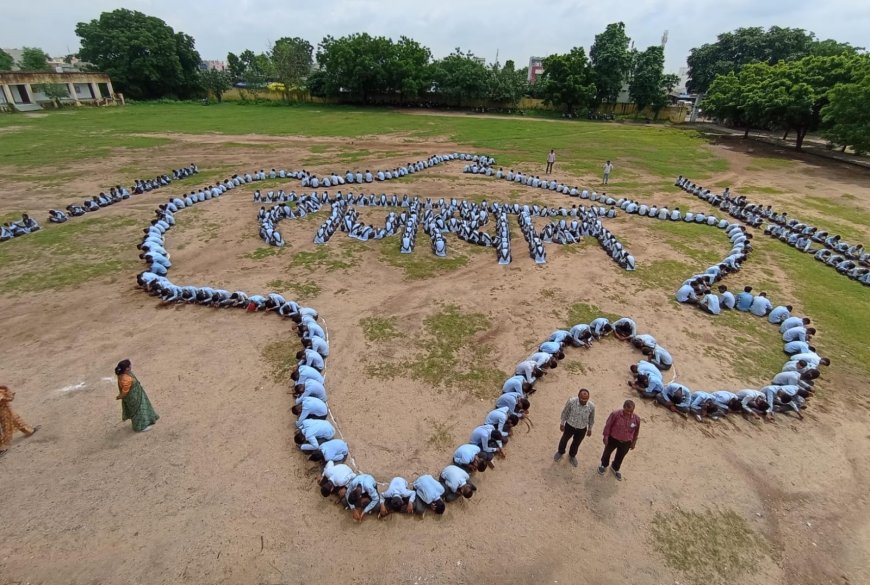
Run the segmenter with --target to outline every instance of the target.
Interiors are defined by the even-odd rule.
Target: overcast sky
[[[684,64],[690,49],[715,40],[717,34],[740,27],[774,25],[803,28],[815,32],[820,39],[830,38],[860,46],[867,45],[870,28],[870,0],[640,0],[586,2],[565,0],[295,0],[129,0],[123,4],[102,0],[42,0],[35,2],[5,2],[0,19],[0,48],[40,47],[54,57],[77,51],[76,23],[97,18],[101,12],[123,7],[161,18],[175,29],[193,36],[202,58],[224,60],[228,51],[238,53],[247,48],[258,52],[265,51],[271,42],[283,36],[301,36],[316,46],[325,35],[341,36],[359,31],[396,38],[404,34],[429,47],[437,59],[458,46],[494,62],[497,50],[501,62],[512,58],[520,68],[528,64],[529,57],[569,51],[574,46],[588,47],[609,22],[624,21],[628,34],[640,48],[659,43],[665,30],[670,31],[666,51],[666,69],[674,72]]]

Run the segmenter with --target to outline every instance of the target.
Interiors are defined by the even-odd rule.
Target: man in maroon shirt
[[[602,476],[610,464],[611,453],[616,452],[612,465],[612,469],[617,480],[622,480],[620,469],[623,460],[628,451],[635,448],[639,434],[640,418],[634,413],[635,405],[632,400],[626,400],[622,409],[615,410],[609,416],[603,430],[603,441],[605,446],[598,471]]]

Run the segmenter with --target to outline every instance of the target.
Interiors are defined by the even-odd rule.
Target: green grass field
[[[257,149],[268,159],[269,144],[250,144],[237,137],[250,134],[326,138],[390,137],[391,142],[417,144],[421,154],[439,150],[423,143],[431,139],[446,139],[463,145],[463,149],[489,153],[497,158],[500,166],[537,165],[551,147],[560,154],[556,170],[596,178],[603,157],[617,161],[618,180],[609,191],[643,198],[645,191],[673,191],[672,178],[679,173],[701,181],[729,168],[697,132],[668,126],[465,116],[413,115],[400,111],[334,106],[264,106],[169,104],[137,104],[122,108],[85,108],[34,115],[0,115],[0,171],[23,182],[40,180],[42,186],[55,186],[114,155],[129,155],[121,170],[134,176],[151,154],[179,146],[174,134],[226,134],[226,149]],[[59,226],[49,226],[38,234],[0,245],[0,274],[3,295],[60,289],[134,270],[132,259],[121,259],[125,245],[121,233],[133,219],[87,218]],[[790,248],[761,236],[757,240],[755,259],[775,263],[790,274],[799,309],[814,317],[824,330],[824,348],[836,358],[865,372],[870,371],[870,353],[863,337],[870,328],[870,304],[864,288]],[[716,261],[722,242],[710,240],[698,226],[648,221],[649,232],[686,258],[686,262],[666,259],[649,262],[625,277],[668,295],[695,263]],[[380,261],[402,269],[407,280],[436,278],[468,264],[478,248],[454,246],[445,262],[433,257],[423,245],[414,255],[401,255],[393,242],[373,248]],[[832,200],[806,196],[798,201],[800,208],[811,220],[824,213],[823,227],[852,239],[866,238],[870,214],[854,195]],[[284,255],[289,268],[335,271],[356,268],[364,251],[353,240],[334,246]],[[286,161],[288,165],[338,162],[343,166],[354,166],[371,156],[391,157],[399,150],[314,143],[305,161]],[[760,157],[752,163],[762,170],[795,169],[797,162]],[[204,170],[197,181],[223,176],[235,170],[224,161]],[[312,298],[321,292],[307,282],[283,288]],[[257,261],[285,251],[261,247],[246,257]],[[781,190],[755,181],[749,191],[776,195]],[[772,278],[761,283],[774,293],[784,289]],[[486,199],[486,183],[468,198]],[[17,216],[15,209],[2,208],[4,221]],[[741,325],[722,319],[720,326],[738,329]],[[219,237],[217,227],[206,230],[208,239]],[[583,313],[582,306],[570,308],[572,319]],[[752,327],[742,332],[748,340],[756,337]],[[766,356],[753,364],[773,362],[775,356]],[[197,221],[196,210],[186,219]]]

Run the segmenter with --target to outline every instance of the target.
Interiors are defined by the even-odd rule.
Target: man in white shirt
[[[579,448],[584,438],[591,435],[594,421],[595,407],[594,403],[589,400],[590,393],[587,389],[581,388],[576,397],[570,398],[566,403],[561,414],[560,429],[563,433],[559,443],[557,451],[554,456],[554,461],[559,461],[564,455],[569,437],[572,441],[569,452],[569,460],[572,466],[577,467],[578,463],[576,457]]]
[[[614,167],[610,160],[607,160],[603,166],[603,184],[608,184],[610,175]]]
[[[545,173],[548,174],[552,173],[553,166],[556,160],[556,156],[554,151],[552,148],[547,157],[547,164]]]

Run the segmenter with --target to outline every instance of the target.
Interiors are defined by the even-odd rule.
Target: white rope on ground
[[[333,425],[338,433],[341,440],[345,440],[339,424],[331,408],[328,405],[328,413]],[[323,316],[318,313],[318,316],[322,322],[327,344],[329,344],[329,337],[328,326]],[[360,471],[354,457],[349,454],[348,459],[352,467],[356,472]],[[326,380],[326,375],[325,371],[323,375],[325,383]],[[330,352],[332,352],[334,348],[330,347]]]
[[[678,376],[676,365],[676,364],[673,364],[673,375],[671,381],[672,384],[677,378]]]

